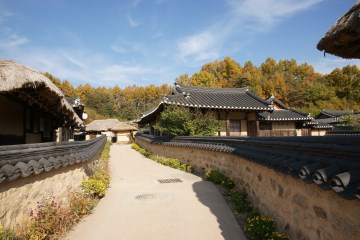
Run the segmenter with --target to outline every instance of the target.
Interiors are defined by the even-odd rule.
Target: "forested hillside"
[[[153,107],[157,106],[162,97],[170,93],[172,89],[172,87],[166,84],[160,86],[150,85],[145,87],[139,86],[128,86],[122,89],[120,87],[116,86],[109,88],[102,87],[94,88],[88,84],[80,85],[75,88],[66,80],[62,81],[48,73],[44,74],[51,79],[63,92],[66,96],[73,97],[80,97],[82,103],[85,104],[85,110],[88,114],[89,118],[85,121],[88,123],[96,119],[113,118],[117,118],[121,120],[132,120],[138,118],[140,113],[145,111]]]
[[[315,72],[312,66],[308,64],[299,64],[294,60],[281,60],[277,62],[273,59],[269,58],[259,67],[254,66],[250,60],[242,66],[229,57],[219,62],[215,61],[204,65],[200,71],[192,76],[182,75],[177,78],[177,82],[197,86],[222,87],[243,87],[247,86],[255,93],[262,98],[266,98],[272,95],[290,107],[312,113],[313,116],[323,109],[349,109],[360,110],[360,69],[355,65],[333,70],[330,74],[324,75]]]
[[[299,64],[294,60],[281,60],[277,62],[270,57],[258,67],[253,65],[250,60],[242,66],[229,57],[220,61],[215,61],[204,65],[201,70],[190,77],[186,74],[179,76],[175,81],[188,85],[214,87],[227,87],[231,88],[248,86],[254,93],[263,98],[273,95],[287,105],[293,108],[307,112],[311,112],[313,116],[323,109],[349,109],[360,110],[360,69],[355,65],[333,70],[330,74],[324,75],[315,72],[312,66],[308,64]],[[156,106],[162,97],[171,92],[172,86],[165,84],[160,86],[150,85],[145,87],[133,85],[122,89],[117,86],[110,88],[100,87],[94,88],[88,84],[79,86],[75,88],[67,80],[61,81],[49,73],[45,73],[67,96],[74,97],[80,96],[81,100],[86,106],[86,110],[89,115],[87,122],[97,119],[110,117],[125,120],[130,120],[138,118],[140,113]]]

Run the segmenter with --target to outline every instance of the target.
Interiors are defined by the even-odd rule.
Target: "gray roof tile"
[[[275,110],[272,112],[264,112],[258,113],[259,119],[259,120],[266,121],[308,121],[312,120],[312,118],[305,114],[301,114],[298,112],[297,112],[290,109],[288,110]]]

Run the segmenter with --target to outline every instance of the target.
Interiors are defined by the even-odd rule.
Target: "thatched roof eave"
[[[318,50],[326,52],[340,57],[349,59],[352,58],[356,58],[360,59],[360,0],[358,0],[351,9],[340,18],[328,31],[325,35],[319,42],[317,45]]]
[[[59,126],[80,126],[84,123],[75,112],[70,104],[66,101],[63,93],[43,74],[27,66],[8,60],[0,59],[0,94],[12,96],[26,103],[31,106],[35,105],[36,106],[43,111],[54,117],[58,122]]]

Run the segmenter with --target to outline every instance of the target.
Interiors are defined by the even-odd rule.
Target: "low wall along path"
[[[259,209],[262,214],[271,216],[276,221],[280,231],[286,233],[293,239],[337,239],[360,239],[360,228],[359,173],[360,137],[346,138],[333,137],[307,138],[213,138],[179,137],[175,138],[153,137],[137,134],[136,143],[151,152],[160,156],[178,158],[184,163],[191,165],[200,170],[216,169],[236,181],[236,185],[246,190],[255,206]]]
[[[81,182],[92,172],[91,165],[95,159],[97,160],[106,140],[104,136],[99,138],[87,141],[77,142],[52,143],[30,144],[4,146],[0,146],[0,225],[12,228],[19,224],[24,220],[28,220],[30,211],[36,207],[37,203],[48,197],[55,197],[65,204],[68,199],[69,191],[80,189]]]

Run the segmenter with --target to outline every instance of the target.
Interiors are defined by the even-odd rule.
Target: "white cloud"
[[[219,41],[219,36],[214,34],[214,32],[210,31],[206,31],[198,33],[192,36],[187,37],[179,41],[177,46],[178,48],[178,57],[185,62],[189,61],[194,62],[200,62],[209,61],[217,58],[219,55],[217,44]]]
[[[180,58],[185,64],[192,65],[196,65],[200,66],[207,62],[226,55],[231,52],[235,52],[244,47],[254,35],[268,30],[275,26],[282,19],[298,12],[305,10],[323,0],[305,0],[301,1],[295,0],[246,0],[242,1],[236,0],[225,0],[229,6],[229,12],[224,14],[224,19],[213,24],[203,31],[184,38],[179,41],[177,45],[177,58]],[[236,46],[231,46],[226,42],[231,38],[237,43]]]
[[[132,0],[131,3],[131,7],[134,8],[138,6],[141,1],[142,0]]]
[[[164,67],[160,67],[155,64],[129,63],[120,63],[109,58],[105,57],[105,55],[84,49],[46,49],[34,47],[28,47],[25,51],[21,51],[9,49],[5,56],[2,53],[2,57],[9,58],[29,66],[42,72],[48,72],[62,80],[68,79],[75,87],[80,84],[90,83],[94,87],[100,86],[111,87],[115,85],[122,87],[135,84],[140,85],[147,85],[158,82],[165,79],[174,78],[172,71]]]
[[[231,0],[226,0],[233,10],[238,17],[244,20],[250,20],[259,24],[265,24],[265,26],[270,26],[278,20],[282,18],[296,13],[304,10],[324,0],[305,0],[301,1],[295,0],[247,0],[243,1]],[[262,27],[262,25],[258,25],[258,27]]]
[[[25,44],[30,41],[25,36],[21,36],[16,33],[10,28],[3,28],[1,29],[0,30],[0,49],[1,49],[5,50],[11,48],[16,48]]]
[[[86,67],[86,65],[85,65],[80,61],[70,56],[66,56],[68,57],[65,57],[68,61],[77,66],[83,69],[87,68]]]
[[[15,15],[11,12],[7,11],[0,11],[0,23],[6,21],[7,18],[12,16]]]
[[[129,23],[132,27],[136,27],[140,25],[140,23],[136,21],[136,20],[131,17],[130,12],[127,12],[127,18]]]
[[[116,43],[111,46],[110,49],[116,52],[121,53],[135,52],[140,53],[144,53],[145,51],[145,47],[141,44],[135,42],[127,41],[123,39],[118,39]]]

